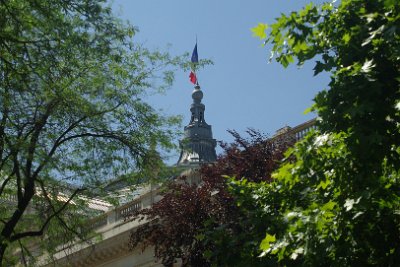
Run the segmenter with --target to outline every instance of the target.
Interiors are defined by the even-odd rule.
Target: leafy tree
[[[400,2],[388,0],[365,1],[357,0],[344,0],[339,3],[327,3],[317,6],[310,4],[300,11],[280,16],[273,25],[259,24],[254,30],[255,34],[272,46],[272,56],[285,67],[297,58],[299,66],[308,60],[316,59],[315,75],[325,71],[331,74],[330,88],[317,94],[312,109],[319,114],[319,129],[288,152],[294,160],[289,161],[276,172],[274,183],[266,185],[265,192],[279,192],[280,215],[275,218],[284,225],[281,229],[267,229],[267,234],[261,245],[264,257],[277,258],[283,265],[324,266],[398,266],[400,262],[400,219],[398,211],[400,207],[399,176],[399,135],[400,29]],[[271,201],[262,192],[258,197],[265,198],[264,207]]]
[[[249,129],[250,140],[241,137],[238,133],[231,131],[236,140],[231,144],[222,144],[225,153],[213,164],[201,166],[199,173],[202,181],[200,185],[188,183],[185,177],[167,183],[161,193],[162,199],[149,208],[130,215],[149,222],[140,226],[131,233],[131,248],[139,246],[143,248],[154,245],[155,255],[166,266],[172,266],[178,259],[182,259],[182,266],[261,266],[261,261],[256,257],[247,256],[260,253],[258,244],[254,239],[263,240],[265,229],[264,221],[258,217],[259,213],[257,209],[253,212],[254,201],[243,201],[243,205],[239,205],[234,201],[236,196],[245,192],[236,192],[232,189],[228,180],[222,176],[227,175],[236,176],[235,180],[247,183],[247,180],[242,180],[243,177],[251,177],[253,182],[262,183],[271,181],[271,172],[276,169],[285,149],[292,143],[290,138],[276,138],[272,140],[268,140],[256,131]]]
[[[177,118],[162,116],[142,100],[148,88],[162,89],[171,84],[173,76],[171,67],[181,62],[180,58],[171,58],[167,53],[153,52],[131,41],[136,29],[114,17],[105,1],[82,0],[26,0],[16,1],[2,0],[0,7],[0,197],[3,202],[12,197],[12,202],[0,205],[0,264],[13,264],[4,256],[11,255],[18,244],[23,254],[29,253],[24,240],[29,237],[41,236],[45,233],[57,233],[60,238],[65,230],[78,235],[76,223],[81,219],[68,219],[75,217],[81,218],[85,211],[84,199],[103,193],[109,179],[115,177],[129,177],[129,173],[157,159],[149,160],[151,148],[172,148],[170,141],[175,131],[169,127],[177,125]],[[64,230],[54,230],[60,226]],[[85,198],[76,196],[84,194]]]

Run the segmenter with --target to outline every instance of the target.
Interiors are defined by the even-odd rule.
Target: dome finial
[[[193,92],[192,93],[192,98],[194,102],[194,103],[199,104],[200,104],[203,97],[203,92],[201,90],[199,85],[196,85],[194,88]]]

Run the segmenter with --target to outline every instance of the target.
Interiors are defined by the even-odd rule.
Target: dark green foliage
[[[309,5],[302,10],[278,17],[277,22],[267,27],[261,23],[267,30],[266,44],[270,43],[277,61],[285,66],[297,58],[299,65],[316,57],[315,74],[325,71],[331,74],[330,88],[317,94],[313,108],[319,115],[319,130],[305,139],[288,152],[292,159],[282,166],[275,174],[275,182],[266,186],[267,192],[278,190],[280,204],[277,222],[284,222],[281,229],[270,229],[261,245],[264,257],[279,259],[282,265],[309,266],[398,266],[400,262],[400,183],[399,179],[400,159],[399,107],[400,69],[400,2],[388,0],[365,1],[357,0],[344,0],[336,4],[328,3],[319,6]],[[260,37],[264,37],[259,30],[254,30]],[[269,199],[264,205],[270,205]]]

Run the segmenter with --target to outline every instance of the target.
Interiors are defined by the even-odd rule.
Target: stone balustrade
[[[308,121],[292,128],[293,127],[286,126],[276,131],[275,135],[271,138],[273,139],[277,139],[283,137],[287,137],[291,138],[296,142],[304,138],[311,130],[316,129],[316,120],[315,118],[313,119]]]
[[[130,201],[124,204],[106,212],[88,221],[88,228],[97,232],[102,232],[104,231],[125,223],[129,220],[125,219],[131,214],[144,208],[151,206],[155,201],[159,199],[159,196],[157,196],[158,190],[153,188],[149,188],[137,198]]]
[[[316,119],[312,119],[312,120],[306,122],[290,129],[290,133],[293,135],[294,135],[295,140],[298,141],[305,137],[311,130],[316,129]]]

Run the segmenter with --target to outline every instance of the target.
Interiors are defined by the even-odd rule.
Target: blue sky
[[[297,10],[311,1],[307,0],[203,0],[199,1],[185,0],[115,0],[113,6],[116,14],[139,28],[140,32],[135,36],[136,40],[143,43],[147,48],[165,50],[170,43],[169,51],[174,55],[179,55],[185,52],[192,52],[197,34],[199,58],[213,59],[214,64],[198,72],[199,81],[204,94],[203,102],[206,106],[205,117],[206,121],[213,126],[214,139],[231,142],[231,136],[225,131],[232,128],[242,134],[249,126],[271,135],[278,129],[286,125],[295,126],[312,118],[313,114],[304,115],[304,110],[309,107],[315,94],[327,86],[329,76],[313,77],[313,64],[307,64],[300,69],[296,66],[291,66],[286,69],[275,62],[268,64],[269,50],[261,45],[261,41],[253,37],[250,29],[260,22],[271,23],[281,14]],[[191,94],[193,86],[188,79],[189,72],[177,71],[174,85],[165,95],[153,97],[149,100],[155,108],[162,109],[166,114],[183,115],[183,126],[189,122],[190,114]],[[178,152],[171,159],[172,163],[177,160]]]

